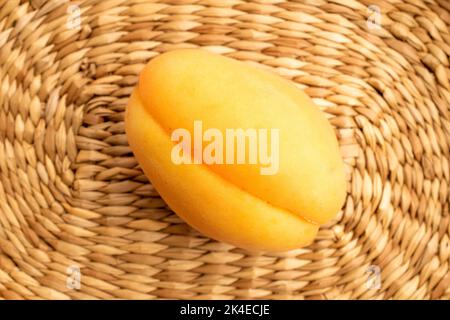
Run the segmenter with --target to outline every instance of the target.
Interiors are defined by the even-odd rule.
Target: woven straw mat
[[[233,0],[118,0],[69,2],[41,0],[0,0],[0,297],[8,299],[91,299],[96,298],[161,299],[450,299],[450,219],[449,210],[450,82],[450,2],[446,0],[310,0],[300,1],[266,0],[251,1]],[[323,226],[312,246],[292,251],[272,254],[250,252],[206,238],[185,224],[165,205],[138,165],[128,145],[123,123],[125,105],[144,65],[159,53],[178,48],[202,48],[271,70],[295,83],[310,95],[335,128],[346,165],[348,183],[346,204],[333,222]]]

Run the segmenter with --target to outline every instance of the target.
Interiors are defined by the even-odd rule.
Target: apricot
[[[280,251],[302,247],[312,243],[320,225],[327,222],[335,216],[342,206],[346,196],[346,182],[343,163],[334,131],[325,116],[306,94],[289,81],[269,72],[236,60],[197,49],[184,49],[164,53],[151,60],[140,74],[138,83],[131,96],[126,110],[125,124],[129,145],[144,172],[169,207],[190,225],[209,237],[251,250]],[[278,132],[278,137],[268,134],[258,141],[259,134],[252,140],[251,134],[245,135],[244,162],[225,161],[227,155],[220,158],[216,154],[234,151],[234,160],[242,150],[237,142],[229,149],[225,148],[227,133],[231,129],[241,129],[241,133],[256,132]],[[211,150],[211,142],[216,147],[211,154],[215,161],[198,161],[207,147]],[[190,140],[182,142],[179,135],[173,135],[179,128],[183,134],[190,134]],[[258,162],[264,152],[277,163]],[[174,150],[184,154],[180,157],[190,161],[174,161]],[[261,169],[271,165],[273,170],[265,175]],[[251,141],[257,142],[256,148],[251,148]],[[260,153],[250,161],[255,150]],[[202,133],[196,128],[200,122]],[[262,149],[264,141],[269,145]]]

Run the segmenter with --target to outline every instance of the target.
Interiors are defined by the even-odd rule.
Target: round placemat
[[[157,1],[139,0],[73,1],[61,0],[0,0],[0,297],[8,299],[91,299],[95,298],[156,299],[450,299],[450,223],[449,206],[450,86],[450,3],[446,0],[315,0],[295,1],[273,0],[175,0]],[[335,128],[346,165],[348,184],[346,204],[334,221],[322,227],[314,243],[305,248],[276,254],[250,252],[206,238],[186,225],[164,203],[141,170],[128,145],[123,122],[126,103],[144,65],[160,53],[179,48],[201,48],[272,70],[297,84],[311,96]]]

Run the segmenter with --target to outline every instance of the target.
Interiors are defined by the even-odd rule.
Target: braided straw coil
[[[267,0],[250,1],[236,0],[88,0],[75,3],[65,0],[0,0],[0,297],[8,299],[89,299],[93,298],[276,299],[450,299],[450,225],[449,206],[450,86],[450,2],[446,0],[307,0],[301,1]],[[124,109],[139,72],[151,58],[171,49],[200,47],[271,70],[294,82],[311,96],[336,129],[349,180],[345,206],[334,221],[322,227],[315,242],[306,248],[277,254],[253,253],[208,239],[186,225],[163,202],[145,176],[131,153],[124,131]],[[74,273],[82,285],[70,286]]]

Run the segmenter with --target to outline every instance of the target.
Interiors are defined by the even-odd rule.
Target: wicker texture
[[[238,0],[132,0],[80,1],[81,24],[79,29],[67,28],[69,1],[0,0],[0,297],[9,299],[64,298],[82,299],[99,298],[197,298],[226,299],[267,298],[369,299],[430,298],[450,299],[450,222],[449,207],[450,85],[450,2],[446,0],[315,0],[295,1],[273,0],[246,1]],[[141,171],[128,146],[123,123],[124,107],[139,72],[147,61],[163,51],[187,47],[198,47],[271,69],[296,83],[309,94],[329,118],[338,135],[349,181],[347,202],[336,220],[322,227],[315,242],[310,247],[278,254],[267,254],[248,252],[204,237],[189,227],[168,209]],[[372,264],[381,269],[381,289],[367,288],[368,270]],[[81,273],[81,289],[67,287],[69,266],[79,266]],[[368,28],[372,13],[368,5],[377,5],[382,13],[381,28]]]

